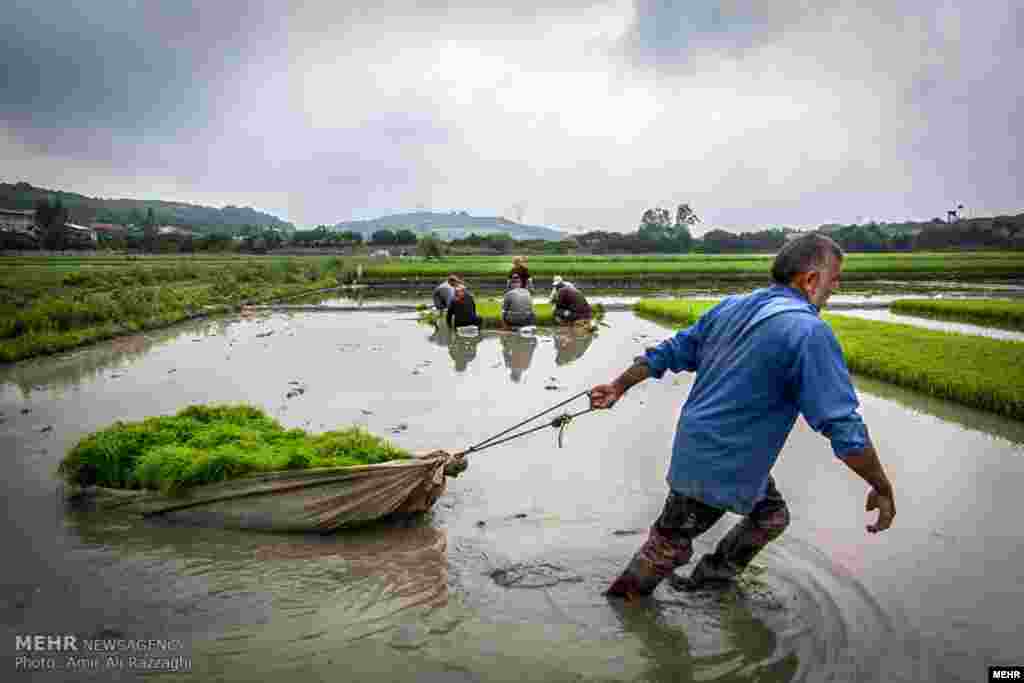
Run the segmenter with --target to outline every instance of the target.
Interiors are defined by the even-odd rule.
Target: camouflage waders
[[[631,598],[650,595],[662,580],[672,575],[674,569],[688,562],[692,554],[692,539],[705,532],[721,518],[725,511],[670,491],[661,514],[650,529],[648,538],[609,589],[606,594]],[[714,553],[704,555],[691,573],[690,584],[694,586],[710,581],[729,581],[739,575],[763,547],[783,533],[789,522],[789,514],[785,501],[776,489],[773,478],[769,477],[766,496],[720,540]]]

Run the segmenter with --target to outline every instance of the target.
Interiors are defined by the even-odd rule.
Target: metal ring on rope
[[[563,448],[563,439],[566,428],[573,418],[596,410],[592,407],[573,413],[566,412],[552,419],[550,423],[531,428],[504,438],[499,438],[520,427],[540,417],[585,395],[589,395],[589,391],[583,391],[499,433],[472,446],[465,450],[455,454],[456,458],[481,451],[492,446],[498,445],[535,432],[550,426],[559,430],[558,439],[558,447]]]

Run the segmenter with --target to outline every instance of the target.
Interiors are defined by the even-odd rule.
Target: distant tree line
[[[219,225],[160,233],[161,215],[151,207],[133,217],[136,222],[122,230],[99,233],[99,248],[148,252],[241,251],[263,253],[285,247],[363,249],[402,247],[402,253],[414,251],[428,259],[450,254],[494,253],[601,254],[682,253],[731,253],[774,252],[800,231],[782,226],[738,234],[715,228],[696,239],[690,231],[700,220],[689,204],[680,204],[673,213],[657,206],[643,212],[636,232],[589,231],[558,241],[537,239],[517,240],[507,231],[443,241],[435,234],[419,235],[411,229],[380,229],[367,236],[355,231],[339,231],[322,224],[311,230],[289,231],[274,225],[246,224],[234,226]],[[1024,250],[1024,215],[963,219],[951,212],[948,220],[935,218],[927,222],[877,223],[819,226],[816,231],[831,236],[847,251],[856,252],[1002,248]],[[37,231],[32,235],[22,232],[0,231],[0,249],[63,249],[95,246],[88,243],[70,241],[66,223],[88,223],[79,216],[79,209],[68,209],[59,195],[56,199],[39,199],[34,205]]]
[[[843,225],[829,224],[819,226],[816,231],[833,237],[846,251],[858,252],[1004,248],[1024,250],[1024,215],[961,219],[951,213],[949,221],[935,218],[927,222],[877,223]],[[591,253],[737,253],[774,252],[800,231],[786,227],[769,228],[759,231],[734,233],[719,229],[710,230],[699,238],[693,238],[688,230],[699,220],[687,204],[678,206],[674,223],[667,210],[659,208],[648,209],[642,216],[638,231],[631,233],[592,231],[577,235],[575,239],[581,249]]]
[[[298,231],[291,235],[291,242],[297,246],[312,247],[333,247],[356,246],[363,243],[363,237],[360,233],[348,231],[342,232],[333,231],[323,224],[312,230]]]
[[[674,217],[670,211],[659,207],[647,209],[642,215],[638,229],[635,233],[620,233],[601,231],[591,231],[575,237],[580,247],[593,253],[686,253],[694,249],[696,242],[690,230],[701,220],[688,204],[680,204],[676,209]]]

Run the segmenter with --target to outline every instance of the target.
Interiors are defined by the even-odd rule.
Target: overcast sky
[[[1024,211],[1022,160],[1024,6],[1018,0],[830,0],[572,2],[522,0],[494,10],[436,2],[307,3],[242,1],[6,0],[0,39],[0,178],[101,196],[172,199],[215,205],[249,205],[306,226],[422,208],[499,215],[566,229],[635,230],[644,208],[689,202],[709,227],[737,230],[940,216],[960,202],[973,216]]]

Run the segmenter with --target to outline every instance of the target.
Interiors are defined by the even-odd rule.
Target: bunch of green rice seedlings
[[[174,493],[191,487],[257,473],[282,470],[372,464],[410,457],[407,452],[357,426],[313,436],[300,429],[286,429],[258,408],[246,405],[198,405],[186,408],[172,416],[151,417],[137,422],[118,422],[83,438],[74,446],[58,467],[58,473],[70,483],[121,488],[149,488]]]
[[[892,303],[890,310],[894,313],[913,315],[943,320],[968,322],[1014,330],[1024,330],[1024,302],[1004,300],[943,300],[921,299],[900,299]]]
[[[712,308],[717,302],[713,301],[697,301],[681,299],[642,299],[634,305],[633,310],[640,315],[669,320],[688,326],[696,322],[701,315]]]

